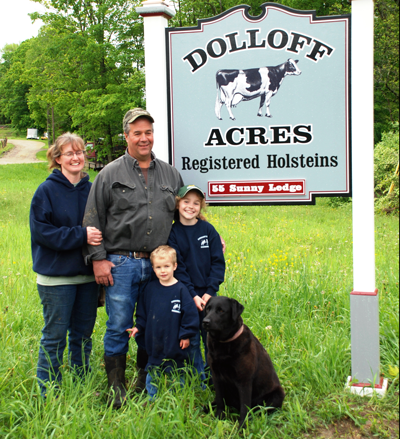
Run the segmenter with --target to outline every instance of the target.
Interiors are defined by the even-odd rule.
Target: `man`
[[[103,240],[98,246],[87,246],[85,257],[87,263],[92,263],[96,282],[106,287],[106,309],[108,316],[106,332],[104,339],[104,357],[110,390],[109,401],[115,409],[122,405],[126,396],[125,381],[126,355],[128,351],[129,336],[125,329],[133,327],[133,314],[138,297],[152,274],[152,270],[149,257],[151,252],[159,246],[167,243],[174,216],[176,194],[183,185],[183,181],[178,171],[168,164],[157,159],[152,152],[153,144],[153,119],[149,112],[140,108],[127,111],[123,121],[124,134],[128,145],[125,155],[107,165],[99,174],[93,184],[89,196],[83,221],[84,227],[91,226],[96,227],[102,232]],[[147,363],[147,357],[143,337],[137,336],[137,365],[139,369],[137,384],[137,390],[144,389],[146,376],[144,369]]]

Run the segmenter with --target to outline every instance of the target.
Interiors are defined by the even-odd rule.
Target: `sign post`
[[[168,24],[168,20],[175,16],[175,11],[169,8],[166,3],[161,0],[148,0],[143,2],[141,7],[135,9],[144,19],[145,57],[146,83],[146,108],[152,115],[156,123],[157,135],[157,141],[154,146],[154,151],[158,158],[167,162],[169,161],[168,134],[167,97],[166,66],[165,35],[165,29]]]
[[[374,220],[374,77],[374,0],[352,0],[352,165],[353,187],[353,290],[350,297],[352,369],[352,376],[347,380],[352,392],[364,395],[376,392],[384,395],[388,380],[381,380],[380,372],[379,325],[379,300],[378,291],[375,286],[375,243]]]

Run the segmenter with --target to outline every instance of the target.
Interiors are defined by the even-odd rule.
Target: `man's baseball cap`
[[[187,193],[193,190],[195,190],[201,194],[202,198],[205,198],[205,194],[204,193],[198,186],[194,185],[187,185],[183,187],[178,191],[178,197],[182,198],[186,196]]]
[[[134,121],[140,117],[145,117],[151,121],[153,123],[154,123],[154,119],[153,118],[148,111],[141,108],[136,108],[129,110],[125,115],[123,121],[123,125],[129,124],[134,122]]]

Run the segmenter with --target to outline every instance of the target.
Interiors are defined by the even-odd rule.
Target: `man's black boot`
[[[104,355],[105,364],[108,381],[109,392],[108,399],[108,405],[112,405],[114,409],[119,409],[123,405],[126,400],[125,378],[126,360],[126,355],[111,357]]]

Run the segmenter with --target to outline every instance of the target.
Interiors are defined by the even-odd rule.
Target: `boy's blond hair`
[[[151,253],[150,258],[151,263],[153,264],[155,258],[168,259],[170,259],[173,264],[177,264],[177,255],[175,249],[167,245],[162,245],[157,248]]]

